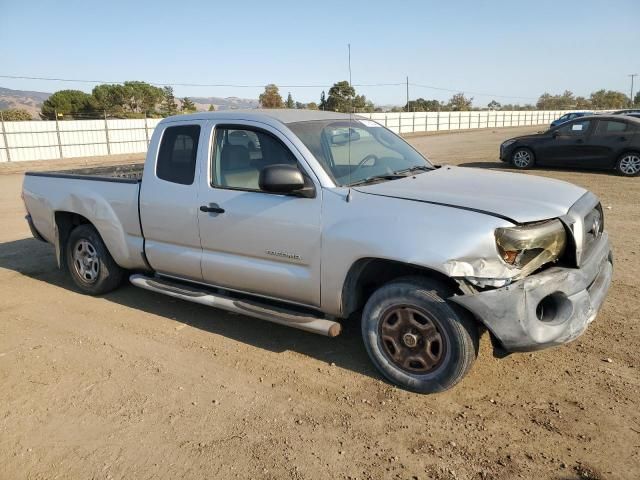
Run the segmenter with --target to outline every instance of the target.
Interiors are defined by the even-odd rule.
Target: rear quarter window
[[[181,126],[169,127],[164,130],[157,159],[156,173],[157,177],[163,180],[178,184],[189,185],[193,184],[195,175],[197,152],[200,130],[200,125],[183,125]]]
[[[598,134],[613,134],[627,131],[629,128],[629,124],[625,122],[612,120],[602,120],[598,122],[597,131]]]

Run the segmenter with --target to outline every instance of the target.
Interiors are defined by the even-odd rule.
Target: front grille
[[[587,192],[573,204],[567,213],[561,219],[567,227],[571,235],[575,249],[575,262],[577,267],[581,266],[584,260],[589,254],[603,233],[604,229],[604,223],[603,210],[597,197],[592,192]]]

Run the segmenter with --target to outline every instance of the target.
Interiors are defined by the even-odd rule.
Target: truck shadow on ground
[[[363,346],[358,321],[343,322],[343,331],[341,335],[333,339],[241,315],[233,314],[217,309],[191,303],[134,287],[127,282],[119,289],[101,297],[117,304],[155,315],[161,316],[186,325],[263,349],[278,353],[288,351],[292,351],[315,358],[328,364],[334,363],[338,366],[377,379],[382,379],[370,362]],[[71,280],[66,273],[57,268],[53,246],[28,238],[0,244],[0,268],[11,270],[41,282],[78,294]],[[121,318],[102,318],[93,319],[102,322],[121,322]]]

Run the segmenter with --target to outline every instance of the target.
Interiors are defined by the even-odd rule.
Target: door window
[[[157,160],[156,173],[158,178],[174,183],[189,185],[193,184],[195,173],[198,143],[200,132],[200,126],[196,125],[184,125],[166,128],[163,134]]]
[[[583,121],[576,121],[565,125],[561,127],[557,130],[560,135],[567,136],[579,136],[586,135],[587,131],[589,130],[590,122],[588,119]]]
[[[261,130],[243,129],[228,127],[216,127],[214,151],[212,157],[212,186],[217,187],[255,191],[259,190],[259,176],[262,169],[267,166],[277,164],[297,165],[297,160],[289,149],[279,140],[272,135]]]
[[[596,129],[596,133],[600,135],[607,134],[612,134],[625,132],[629,126],[626,122],[610,120],[599,120]]]

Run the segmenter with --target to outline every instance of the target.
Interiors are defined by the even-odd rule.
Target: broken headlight
[[[566,244],[566,234],[564,226],[560,220],[554,220],[534,223],[521,226],[506,228],[498,228],[495,232],[496,242],[499,253],[503,261],[521,270],[517,277],[523,277],[536,270],[545,264],[556,261],[564,252]]]

